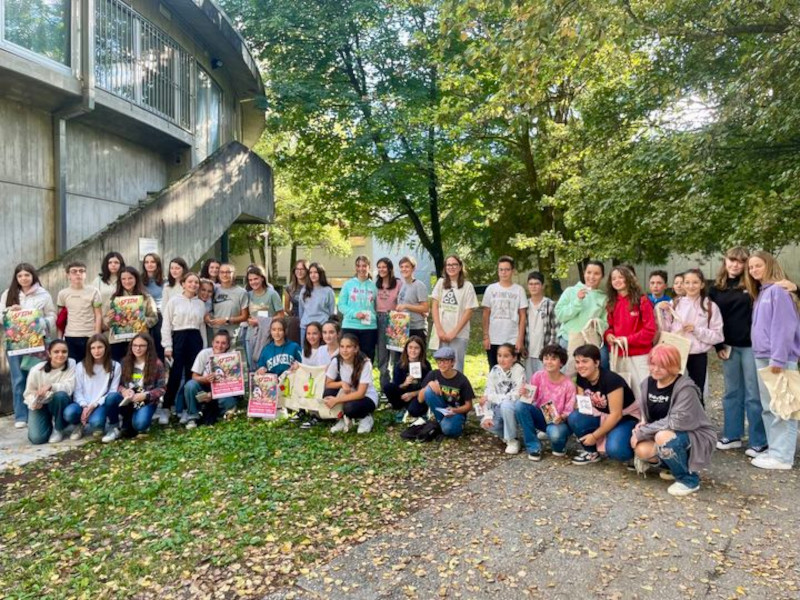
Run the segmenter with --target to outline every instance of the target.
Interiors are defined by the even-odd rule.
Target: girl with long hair
[[[219,273],[222,263],[216,258],[211,257],[204,260],[201,266],[200,272],[199,274],[201,279],[208,279],[214,282],[214,284],[219,284]]]
[[[308,283],[308,275],[309,267],[308,262],[304,259],[300,259],[295,262],[293,269],[290,275],[289,282],[284,291],[284,309],[286,314],[287,328],[287,338],[299,344],[301,342],[300,331],[300,319],[299,310],[301,289]]]
[[[0,296],[0,319],[4,318],[7,311],[28,310],[38,310],[46,328],[46,338],[54,337],[56,330],[55,326],[56,314],[55,306],[49,292],[41,286],[37,271],[33,265],[24,262],[16,265],[10,285]],[[23,397],[25,389],[28,371],[22,369],[23,361],[23,355],[10,356],[6,352],[11,380],[15,428],[23,428],[27,426],[28,416],[28,409]]]
[[[304,338],[302,350],[302,364],[313,366],[327,366],[328,362],[323,365],[317,363],[317,356],[319,349],[323,344],[322,337],[322,327],[320,323],[316,322],[309,322],[304,331]]]
[[[55,339],[48,344],[46,360],[34,366],[29,373],[24,394],[24,399],[29,411],[28,416],[28,437],[31,444],[57,443],[63,440],[63,431],[67,424],[64,418],[64,410],[70,403],[75,387],[75,361],[68,357],[69,350],[65,340]]]
[[[724,341],[722,315],[717,305],[707,297],[705,277],[700,269],[694,268],[683,272],[683,296],[676,296],[670,303],[664,302],[657,305],[657,309],[662,311],[664,326],[666,330],[684,335],[690,339],[691,345],[686,367],[686,372],[701,390],[701,403],[703,399],[702,391],[706,382],[708,363],[708,350]],[[674,315],[669,309],[674,308]]]
[[[246,272],[245,279],[249,305],[248,320],[242,324],[247,326],[241,330],[245,336],[244,344],[246,361],[249,369],[254,368],[255,361],[266,343],[265,337],[261,332],[261,324],[268,328],[271,319],[285,319],[284,307],[279,294],[272,285],[268,283],[267,277],[262,269],[255,265],[250,265]],[[269,317],[262,316],[265,312]],[[259,313],[263,314],[259,317]]]
[[[271,342],[264,347],[257,362],[257,373],[271,373],[280,376],[291,367],[293,363],[302,361],[302,350],[298,344],[286,338],[287,328],[285,319],[273,319],[270,328]]]
[[[70,436],[71,441],[82,439],[85,428],[97,435],[102,435],[106,424],[107,410],[105,402],[110,394],[117,392],[120,383],[121,369],[120,363],[112,359],[110,345],[104,334],[96,334],[89,339],[85,359],[77,364],[75,378],[76,383],[73,402],[64,409],[64,418],[66,422],[76,426]]]
[[[372,415],[378,404],[378,395],[372,379],[372,364],[367,355],[360,351],[359,338],[351,333],[343,333],[339,347],[339,354],[330,364],[326,373],[325,389],[338,392],[334,395],[329,395],[324,398],[325,405],[331,409],[339,405],[343,415],[331,429],[331,433],[348,432],[352,419],[359,419],[358,434],[370,433],[375,424]]]
[[[111,297],[117,288],[117,284],[120,271],[127,265],[123,257],[119,252],[113,251],[105,255],[101,264],[101,273],[94,279],[90,285],[99,291],[102,303],[102,311],[104,315],[108,309]]]
[[[377,289],[374,283],[370,278],[370,261],[368,257],[361,255],[355,258],[356,275],[345,283],[339,294],[338,308],[343,317],[342,326],[342,334],[348,333],[356,337],[359,341],[359,349],[372,361],[374,357],[378,338],[378,330],[376,306]]]
[[[155,301],[146,290],[142,284],[140,273],[133,267],[129,266],[123,268],[118,275],[116,291],[110,296],[109,309],[105,314],[105,324],[108,329],[114,316],[114,312],[110,307],[111,303],[117,298],[133,296],[142,296],[145,310],[145,326],[148,330],[158,323],[158,313]],[[116,361],[120,361],[127,353],[129,340],[118,340],[110,333],[111,350],[112,358]]]
[[[455,369],[463,373],[467,346],[469,340],[471,316],[478,305],[478,300],[472,283],[467,279],[468,273],[461,258],[454,254],[445,257],[444,270],[441,277],[436,283],[431,294],[433,329],[429,347],[434,350],[443,347],[451,347],[456,353]]]
[[[335,315],[336,303],[334,291],[327,279],[324,268],[320,263],[314,262],[309,265],[307,281],[298,297],[298,312],[300,319],[300,331],[301,339],[305,341],[305,328],[312,322],[323,323]]]
[[[754,302],[751,332],[752,347],[756,362],[761,400],[763,411],[762,416],[767,438],[768,449],[752,459],[750,464],[763,469],[787,470],[792,468],[796,449],[798,424],[797,419],[782,419],[772,411],[770,393],[764,382],[764,374],[767,370],[773,375],[779,375],[785,371],[797,371],[800,354],[800,320],[796,298],[777,282],[785,280],[784,271],[772,255],[758,250],[749,257],[745,277],[745,286]]]
[[[157,356],[152,338],[146,333],[140,333],[132,340],[128,352],[122,361],[120,383],[117,393],[109,394],[106,399],[108,419],[112,427],[109,433],[102,438],[103,443],[113,442],[121,437],[127,438],[136,436],[150,427],[156,408],[165,391],[165,371],[163,365]]]
[[[388,340],[386,331],[390,321],[390,312],[396,310],[398,302],[398,296],[402,283],[395,275],[393,262],[387,257],[383,257],[376,262],[376,272],[375,283],[377,291],[376,302],[377,327],[378,337],[376,350],[381,389],[385,391],[386,386],[391,380],[390,374],[393,365],[397,365],[397,353],[387,349]]]
[[[634,273],[624,265],[612,268],[607,284],[607,316],[608,328],[603,336],[610,352],[621,356],[626,345],[630,361],[631,387],[637,397],[641,384],[648,376],[648,354],[652,348],[657,330],[653,306],[643,291]]]
[[[426,355],[426,349],[424,340],[417,336],[411,336],[406,343],[399,359],[394,367],[392,380],[382,388],[390,405],[397,411],[396,422],[402,422],[407,412],[408,407],[413,399],[417,397],[424,379],[432,369]],[[412,373],[412,363],[418,364],[419,373]]]
[[[175,257],[170,262],[168,266],[167,277],[167,282],[163,289],[162,300],[162,313],[173,296],[178,296],[182,293],[181,282],[184,275],[190,271],[185,260],[180,257]]]
[[[159,255],[155,253],[147,253],[142,260],[142,284],[155,302],[158,318],[156,324],[149,329],[149,333],[153,337],[158,355],[160,360],[164,361],[163,347],[161,343],[161,328],[163,321],[162,313],[163,307],[164,277],[163,266],[162,261]]]

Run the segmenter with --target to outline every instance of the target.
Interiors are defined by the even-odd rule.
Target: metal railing
[[[97,87],[129,100],[142,107],[163,117],[184,129],[192,131],[194,96],[192,85],[194,64],[192,56],[167,34],[119,0],[97,0],[95,30],[95,71]]]

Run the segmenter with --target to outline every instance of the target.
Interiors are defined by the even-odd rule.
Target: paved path
[[[37,446],[31,445],[27,437],[27,429],[15,429],[13,417],[0,417],[0,473],[11,468],[60,453],[76,447],[88,442],[90,438],[86,437],[79,441],[69,441],[67,432],[64,440],[57,444],[45,444]]]
[[[800,598],[800,483],[797,472],[763,472],[749,465],[742,451],[715,453],[713,470],[705,475],[700,493],[678,500],[665,493],[669,483],[654,475],[643,480],[616,463],[578,466],[549,455],[538,465],[521,455],[425,508],[396,528],[352,549],[300,580],[295,588],[267,596],[268,600],[335,598],[374,599],[490,598],[515,600],[521,598],[659,598],[760,598],[772,600]]]

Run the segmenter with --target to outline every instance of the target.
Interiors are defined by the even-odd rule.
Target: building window
[[[175,123],[189,132],[192,127],[192,103],[191,76],[193,64],[192,57],[168,35],[119,0],[97,0],[95,68],[97,86],[111,93],[124,98]]]
[[[4,19],[4,39],[33,52],[65,65],[69,65],[70,49],[70,0],[5,0],[3,9]]]
[[[197,72],[197,95],[196,136],[199,160],[202,160],[219,148],[221,141],[221,116],[222,94],[221,89],[203,69],[198,67]]]

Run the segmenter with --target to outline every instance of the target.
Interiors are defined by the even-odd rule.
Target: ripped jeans
[[[690,471],[688,463],[691,444],[687,432],[675,431],[675,437],[662,446],[656,446],[657,453],[659,458],[668,468],[677,481],[691,488],[697,487],[701,481],[698,473]]]

